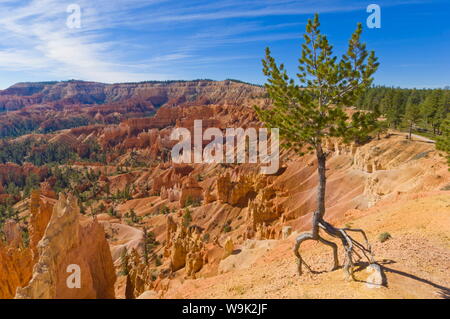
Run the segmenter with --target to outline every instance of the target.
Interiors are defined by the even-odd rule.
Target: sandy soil
[[[321,273],[316,274],[306,273],[300,277],[296,271],[296,261],[292,251],[295,233],[285,240],[280,240],[274,248],[269,249],[255,262],[250,264],[247,269],[239,269],[208,278],[192,279],[177,283],[173,282],[163,298],[450,298],[450,208],[450,192],[436,192],[406,196],[391,203],[380,203],[366,211],[355,211],[347,216],[341,224],[349,224],[353,227],[363,227],[367,232],[373,247],[377,262],[383,266],[388,286],[379,288],[367,288],[366,281],[370,273],[365,270],[365,264],[356,267],[355,274],[357,281],[349,282],[344,280],[342,269],[330,272],[331,264],[331,251],[319,244],[311,242],[303,244],[302,251],[308,264]],[[381,244],[378,239],[379,233],[387,232],[393,237]],[[340,250],[340,261],[344,256]]]

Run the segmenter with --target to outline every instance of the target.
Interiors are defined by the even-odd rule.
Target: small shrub
[[[203,236],[202,240],[205,242],[208,242],[210,238],[210,234],[209,233],[205,233]]]
[[[227,233],[231,231],[232,229],[232,227],[228,224],[226,224],[223,228],[223,232]]]
[[[159,209],[159,213],[165,215],[165,214],[169,214],[170,213],[170,209],[165,205],[164,205]]]
[[[28,247],[29,247],[30,240],[28,228],[26,227],[21,227],[20,230],[21,228],[22,241],[25,248]]]
[[[126,222],[131,225],[133,224],[137,224],[141,222],[142,221],[142,217],[138,216],[135,212],[134,209],[130,209],[130,211],[124,214],[125,219],[126,217]]]
[[[393,237],[389,234],[391,233],[385,232],[381,233],[378,237],[378,240],[382,243],[386,241],[391,238]]]
[[[118,217],[117,211],[113,208],[115,207],[110,207],[109,209],[108,207],[107,214],[110,215],[112,217]]]
[[[187,208],[185,208],[185,212],[183,216],[183,225],[184,227],[188,227],[192,221],[192,218],[190,210]]]
[[[192,196],[188,196],[185,202],[184,207],[188,207],[190,206],[195,207],[199,207],[201,204],[200,199],[196,198],[192,198]]]

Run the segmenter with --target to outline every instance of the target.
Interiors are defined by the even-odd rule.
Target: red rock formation
[[[22,240],[22,234],[19,229],[19,225],[15,222],[10,221],[3,230],[6,234],[6,243],[0,242],[0,299],[9,299],[14,297],[17,288],[26,286],[32,276],[32,268],[37,259],[37,244],[41,238],[49,219],[53,206],[48,206],[41,200],[39,191],[34,191],[31,196],[30,211],[31,209],[30,226],[30,243],[29,247],[24,247]]]
[[[40,184],[40,190],[42,195],[49,198],[56,199],[57,197],[57,196],[51,185],[51,181],[46,180]]]
[[[115,273],[110,252],[102,226],[96,221],[81,217],[76,199],[71,195],[67,198],[62,194],[53,208],[52,214],[37,247],[37,262],[33,268],[33,275],[27,286],[17,289],[16,298],[114,298],[114,291]],[[36,204],[38,193],[33,194],[32,206],[33,222],[39,219],[42,223],[33,224],[31,240],[33,245],[40,236],[47,209],[37,209]],[[69,288],[66,281],[70,274],[67,270],[69,265],[79,265],[81,272],[81,288]]]
[[[32,269],[33,265],[32,258],[32,254],[31,250],[27,248],[23,249],[19,249],[14,247],[5,246],[2,242],[0,244],[0,299],[9,299],[14,298],[17,288],[27,285],[32,276]]]
[[[167,217],[167,236],[165,250],[165,255],[170,258],[170,269],[174,272],[185,267],[185,274],[189,277],[194,276],[208,262],[207,257],[207,252],[201,237],[201,231],[199,227],[192,226],[186,227],[181,224],[176,224],[170,216]]]
[[[35,125],[45,131],[70,128],[74,121],[92,124],[100,122],[111,124],[121,120],[147,116],[158,107],[165,105],[171,106],[183,104],[187,106],[218,104],[224,105],[228,104],[239,105],[255,96],[261,96],[264,92],[263,88],[251,85],[230,81],[198,81],[184,82],[180,81],[166,82],[145,82],[139,83],[107,84],[78,81],[68,81],[64,82],[30,83],[20,83],[0,92],[0,110],[20,110],[0,115],[0,135],[10,135],[9,129],[17,124],[26,122],[32,119]],[[180,110],[165,109],[154,119],[141,119],[128,122],[130,134],[135,134],[152,127],[161,128],[174,124],[178,117],[175,113]]]
[[[0,164],[0,184],[6,185],[10,182],[17,182],[23,179],[32,174],[36,175],[40,179],[44,178],[48,173],[48,168],[43,166],[44,167],[37,167],[29,163],[25,163],[21,166],[14,163],[8,163],[4,164]]]
[[[256,192],[254,181],[252,176],[246,175],[240,175],[238,180],[234,182],[231,181],[230,173],[227,173],[218,177],[217,182],[217,199],[221,201],[229,204],[235,206],[247,206],[249,200],[255,196]]]
[[[52,215],[53,209],[55,202],[44,197],[41,197],[41,190],[34,190],[31,195],[30,202],[30,225],[29,229],[30,237],[30,247],[33,253],[33,259],[36,263],[39,257],[38,250],[38,243],[42,238],[45,232],[45,230]]]
[[[156,173],[153,179],[152,193],[156,194],[160,194],[161,189],[164,185],[165,189],[174,188],[175,185],[181,184],[183,177],[188,175],[193,169],[193,167],[189,165],[183,164],[178,165],[174,165],[171,167],[163,165],[160,166],[159,169],[155,170]]]
[[[180,206],[183,207],[186,205],[187,201],[190,201],[191,203],[196,202],[200,203],[200,202],[203,198],[203,189],[198,183],[191,175],[182,185],[180,199]]]

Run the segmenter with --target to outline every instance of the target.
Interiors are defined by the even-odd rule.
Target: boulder
[[[286,239],[291,235],[292,231],[292,227],[290,226],[284,226],[282,229],[282,239]]]
[[[366,280],[366,287],[369,288],[379,288],[383,287],[384,283],[384,277],[382,271],[381,266],[377,264],[371,264],[366,268],[366,272],[370,273]]]
[[[224,249],[224,253],[222,259],[224,259],[231,255],[233,253],[234,249],[234,244],[232,239],[230,238],[232,237],[228,237],[226,241],[225,240]]]

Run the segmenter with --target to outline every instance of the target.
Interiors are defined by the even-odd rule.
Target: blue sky
[[[315,12],[321,13],[322,30],[334,45],[336,54],[341,54],[357,22],[365,22],[369,14],[365,8],[374,2],[381,6],[381,29],[364,29],[363,37],[369,49],[375,50],[381,65],[375,77],[375,83],[405,87],[442,87],[450,84],[450,5],[448,0],[420,1],[393,0],[389,1],[321,0],[233,0],[208,1],[204,0],[95,0],[36,0],[32,1],[0,0],[0,88],[5,88],[17,82],[77,79],[111,83],[133,81],[208,78],[218,80],[233,78],[255,83],[264,83],[261,62],[266,45],[271,47],[274,56],[295,73],[306,20]],[[66,22],[69,15],[66,10],[70,4],[77,4],[81,9],[81,28],[68,28]]]

